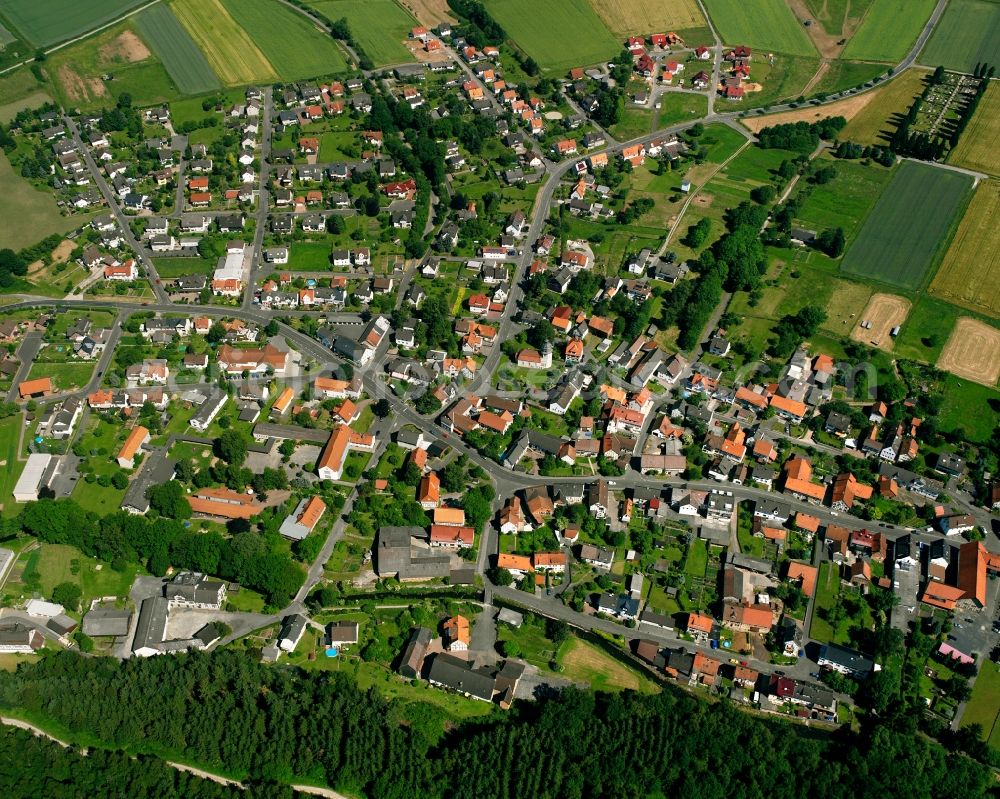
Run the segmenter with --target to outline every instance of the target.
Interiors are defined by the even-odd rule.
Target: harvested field
[[[448,7],[447,0],[402,0],[401,5],[408,10],[421,25],[429,28],[437,26],[440,22],[445,21],[453,22],[455,17]]]
[[[996,225],[1000,215],[1000,181],[990,180],[980,184],[930,287],[930,292],[947,300],[980,312],[1000,317],[1000,228]]]
[[[960,138],[958,145],[947,158],[949,163],[995,175],[1000,175],[1000,151],[995,144],[1000,137],[1000,84],[992,80],[968,126]]]
[[[1000,330],[978,320],[968,317],[962,317],[958,321],[936,364],[937,368],[946,371],[974,382],[989,386],[995,386],[1000,376]]]
[[[766,127],[781,124],[792,123],[801,121],[812,122],[825,118],[835,116],[842,116],[850,122],[857,115],[875,99],[877,92],[868,92],[817,108],[810,106],[774,114],[749,117],[740,120],[743,125],[755,133]]]
[[[911,301],[896,295],[877,293],[872,296],[851,333],[853,340],[891,351],[893,347],[894,341],[889,332],[904,322],[911,306]],[[862,327],[862,323],[870,323],[870,327],[866,329]]]
[[[898,119],[907,112],[914,99],[922,93],[925,79],[929,73],[918,69],[909,69],[878,88],[863,95],[872,99],[858,110],[841,133],[839,138],[865,144],[886,145],[890,136],[895,130]]]
[[[871,299],[873,292],[872,288],[867,284],[837,279],[833,279],[831,293],[826,305],[827,319],[820,328],[841,337],[858,325],[858,309],[863,307],[867,310],[867,306]]]
[[[237,85],[262,81],[275,82],[278,78],[274,68],[254,43],[247,32],[232,18],[220,0],[176,0],[169,7],[204,53],[212,69],[224,84]]]
[[[184,94],[195,94],[220,89],[220,83],[202,51],[167,5],[160,3],[141,12],[135,19],[135,25],[156,52],[174,83]]]
[[[139,62],[151,57],[151,52],[136,34],[130,30],[125,30],[116,38],[102,47],[100,51],[101,57],[107,61],[112,62],[121,60],[130,63]]]
[[[707,27],[706,21],[700,10],[696,0],[673,0],[669,3],[656,0],[590,0],[591,5],[613,34],[621,38],[631,35],[638,35]]]

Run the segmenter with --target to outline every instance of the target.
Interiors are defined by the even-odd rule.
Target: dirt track
[[[851,333],[853,340],[873,345],[888,351],[892,351],[894,342],[890,334],[891,330],[905,321],[912,303],[902,297],[889,294],[876,293],[872,296]],[[872,324],[868,329],[861,328],[861,323],[866,321]]]
[[[1000,377],[1000,330],[970,317],[962,317],[958,321],[936,364],[937,368],[947,371],[971,381],[994,387]]]

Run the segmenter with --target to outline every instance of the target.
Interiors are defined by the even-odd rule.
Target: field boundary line
[[[77,42],[81,41],[105,30],[136,14],[153,6],[161,2],[161,0],[150,0],[150,2],[129,11],[119,17],[78,36],[60,43],[50,48],[43,51],[46,56]],[[0,75],[6,74],[23,66],[34,61],[36,59],[30,58],[0,70]]]

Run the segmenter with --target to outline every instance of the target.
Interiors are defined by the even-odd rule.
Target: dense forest
[[[442,711],[428,704],[387,702],[373,689],[364,691],[342,676],[262,666],[239,651],[224,651],[120,662],[62,652],[0,676],[0,707],[16,707],[37,719],[54,723],[64,736],[97,737],[110,747],[174,757],[252,781],[324,780],[339,789],[378,799],[425,797],[492,799],[545,796],[565,798],[681,796],[687,799],[746,797],[952,797],[986,797],[995,783],[991,771],[916,734],[877,727],[859,735],[844,730],[830,737],[791,724],[767,722],[722,703],[708,703],[671,689],[654,696],[596,694],[572,690],[536,703],[519,703],[513,711],[450,727]],[[110,768],[124,769],[120,760],[108,755]]]
[[[165,799],[289,799],[305,796],[288,787],[273,783],[252,786],[246,791],[222,785],[175,769],[156,758],[143,755],[132,757],[121,752],[93,749],[86,755],[35,736],[24,730],[0,727],[0,794],[6,799],[36,799],[43,796],[65,799],[93,799],[97,797],[115,797],[119,799],[146,799],[153,796]]]

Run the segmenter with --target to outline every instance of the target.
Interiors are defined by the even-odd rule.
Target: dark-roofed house
[[[403,653],[399,667],[399,671],[402,676],[413,679],[421,676],[423,662],[432,638],[432,633],[430,629],[423,627],[415,627],[411,632],[409,641]]]
[[[467,697],[487,702],[492,701],[495,684],[495,676],[489,671],[475,668],[467,661],[448,654],[441,653],[433,656],[427,678],[431,684],[454,691]]]
[[[85,634],[92,637],[115,637],[127,635],[132,615],[132,611],[125,609],[119,609],[112,606],[97,606],[87,613],[83,620],[82,630]]]
[[[846,675],[861,678],[867,677],[874,670],[874,663],[872,659],[854,650],[834,644],[828,644],[821,647],[817,661],[819,666],[829,668]]]

